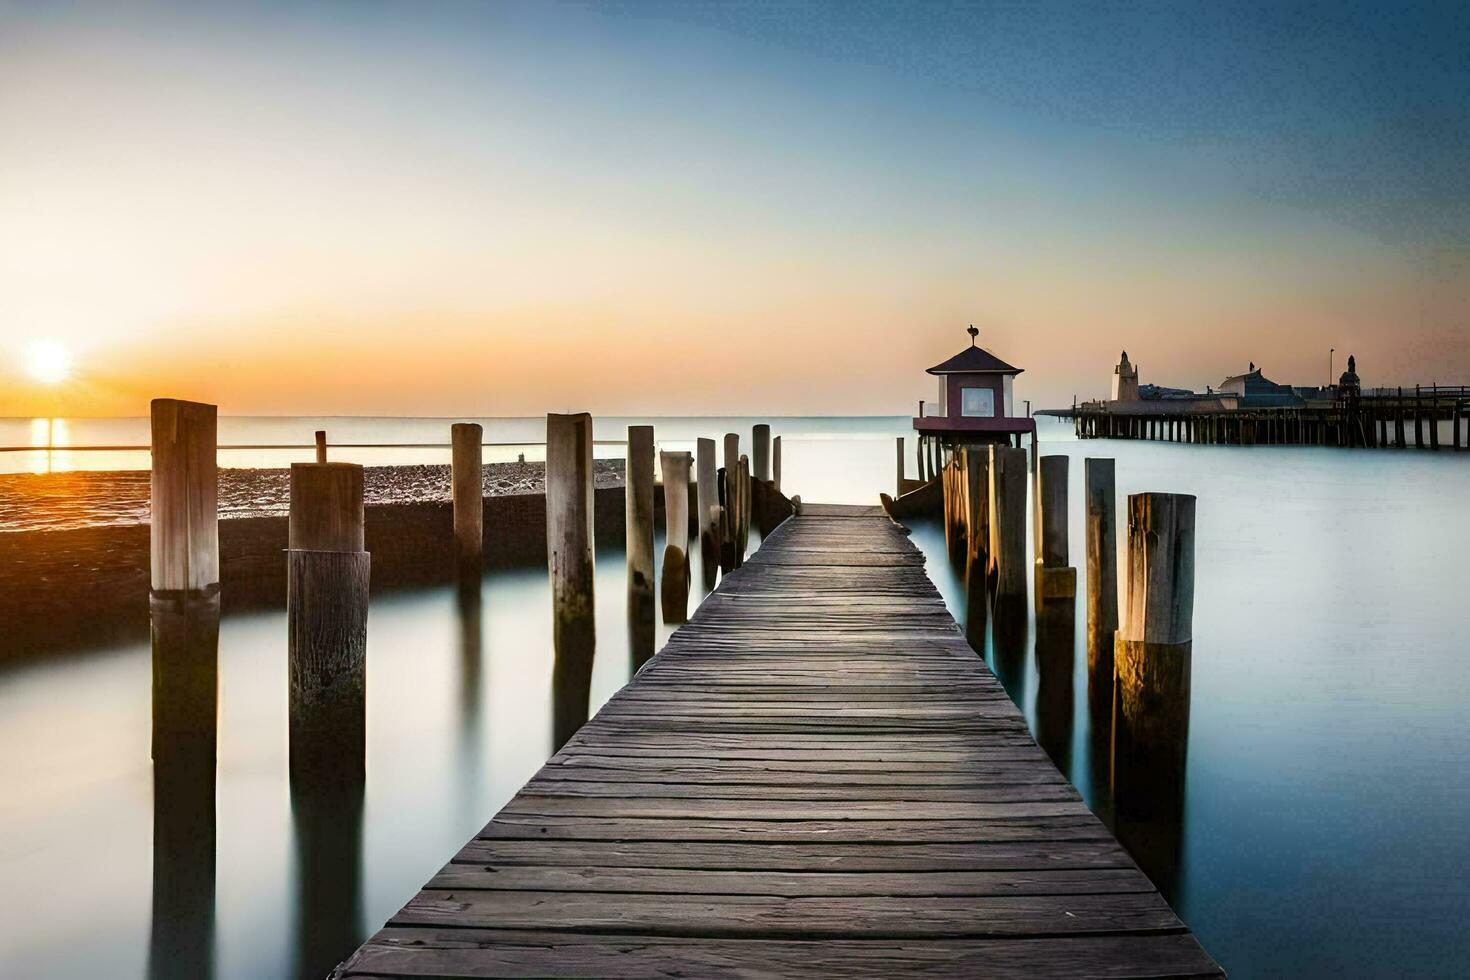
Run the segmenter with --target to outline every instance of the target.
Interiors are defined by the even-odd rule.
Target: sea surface
[[[1470,454],[1289,447],[1223,447],[1074,439],[1070,425],[1041,419],[1041,451],[1071,456],[1072,559],[1085,595],[1081,489],[1083,456],[1115,457],[1119,499],[1145,489],[1198,495],[1197,571],[1188,763],[1175,848],[1140,856],[1208,950],[1235,976],[1460,976],[1470,955],[1464,916],[1470,905],[1470,664],[1461,562],[1470,551]],[[530,777],[552,750],[551,610],[544,568],[489,571],[474,604],[443,588],[375,595],[368,625],[368,779],[361,799],[294,798],[286,774],[285,612],[227,615],[220,629],[219,761],[212,781],[155,786],[150,758],[150,652],[147,637],[0,669],[0,975],[23,977],[141,976],[190,959],[217,977],[321,976],[401,906]],[[810,501],[869,503],[894,485],[894,437],[908,431],[906,418],[782,419],[597,419],[598,456],[616,458],[627,423],[651,421],[663,448],[692,449],[694,438],[739,431],[747,448],[751,423],[766,420],[783,440],[783,489]],[[1089,717],[1085,612],[1079,605],[1070,637],[1037,648],[1029,618],[1018,659],[1010,638],[998,658],[990,630],[976,639],[1047,748],[1097,812],[1111,820],[1104,759]],[[448,419],[222,419],[221,443],[310,445],[312,430],[326,428],[333,443],[447,443]],[[598,549],[596,588],[598,641],[589,708],[594,711],[631,676],[623,553]],[[540,458],[541,419],[486,420],[487,462]],[[962,623],[966,590],[945,556],[941,527],[926,522],[913,528],[931,575]],[[146,445],[146,420],[65,420],[70,445]],[[332,456],[373,465],[446,463],[446,448],[334,448]],[[57,453],[51,469],[146,467],[147,452]],[[308,450],[222,450],[225,466],[270,467],[312,455]],[[30,421],[0,421],[0,443],[29,445]]]

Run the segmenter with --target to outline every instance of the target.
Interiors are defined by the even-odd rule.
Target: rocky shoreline
[[[146,525],[149,519],[150,474],[146,471],[82,471],[65,473],[0,475],[0,531],[50,531]],[[221,519],[286,515],[289,505],[289,471],[285,469],[220,469],[218,481],[218,508]],[[447,502],[451,497],[449,465],[365,466],[364,493],[366,505]],[[484,465],[481,482],[486,497],[544,494],[545,464],[541,462],[505,462]],[[599,459],[594,462],[594,487],[600,489],[623,486],[625,467],[623,459]]]

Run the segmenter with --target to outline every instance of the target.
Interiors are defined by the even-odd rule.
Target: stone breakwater
[[[150,474],[146,471],[84,471],[67,473],[0,475],[0,531],[53,531],[146,525],[149,519]],[[221,520],[286,515],[289,503],[289,471],[285,469],[220,469],[218,479],[218,506]],[[364,467],[365,502],[368,506],[444,502],[451,500],[450,466],[441,464]],[[482,485],[485,497],[544,494],[545,467],[543,462],[488,463],[482,470]],[[594,461],[594,486],[599,489],[623,486],[624,460],[604,459]]]

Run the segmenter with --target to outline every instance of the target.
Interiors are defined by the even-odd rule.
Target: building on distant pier
[[[1306,400],[1290,386],[1274,382],[1266,378],[1254,362],[1250,362],[1248,373],[1227,377],[1217,386],[1221,395],[1234,395],[1236,400],[1235,407],[1244,409],[1290,407],[1301,407]]]

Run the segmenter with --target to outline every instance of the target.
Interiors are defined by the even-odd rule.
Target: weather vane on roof
[[[972,347],[976,346],[976,340],[979,330],[972,324],[970,324],[966,332],[970,335]]]

